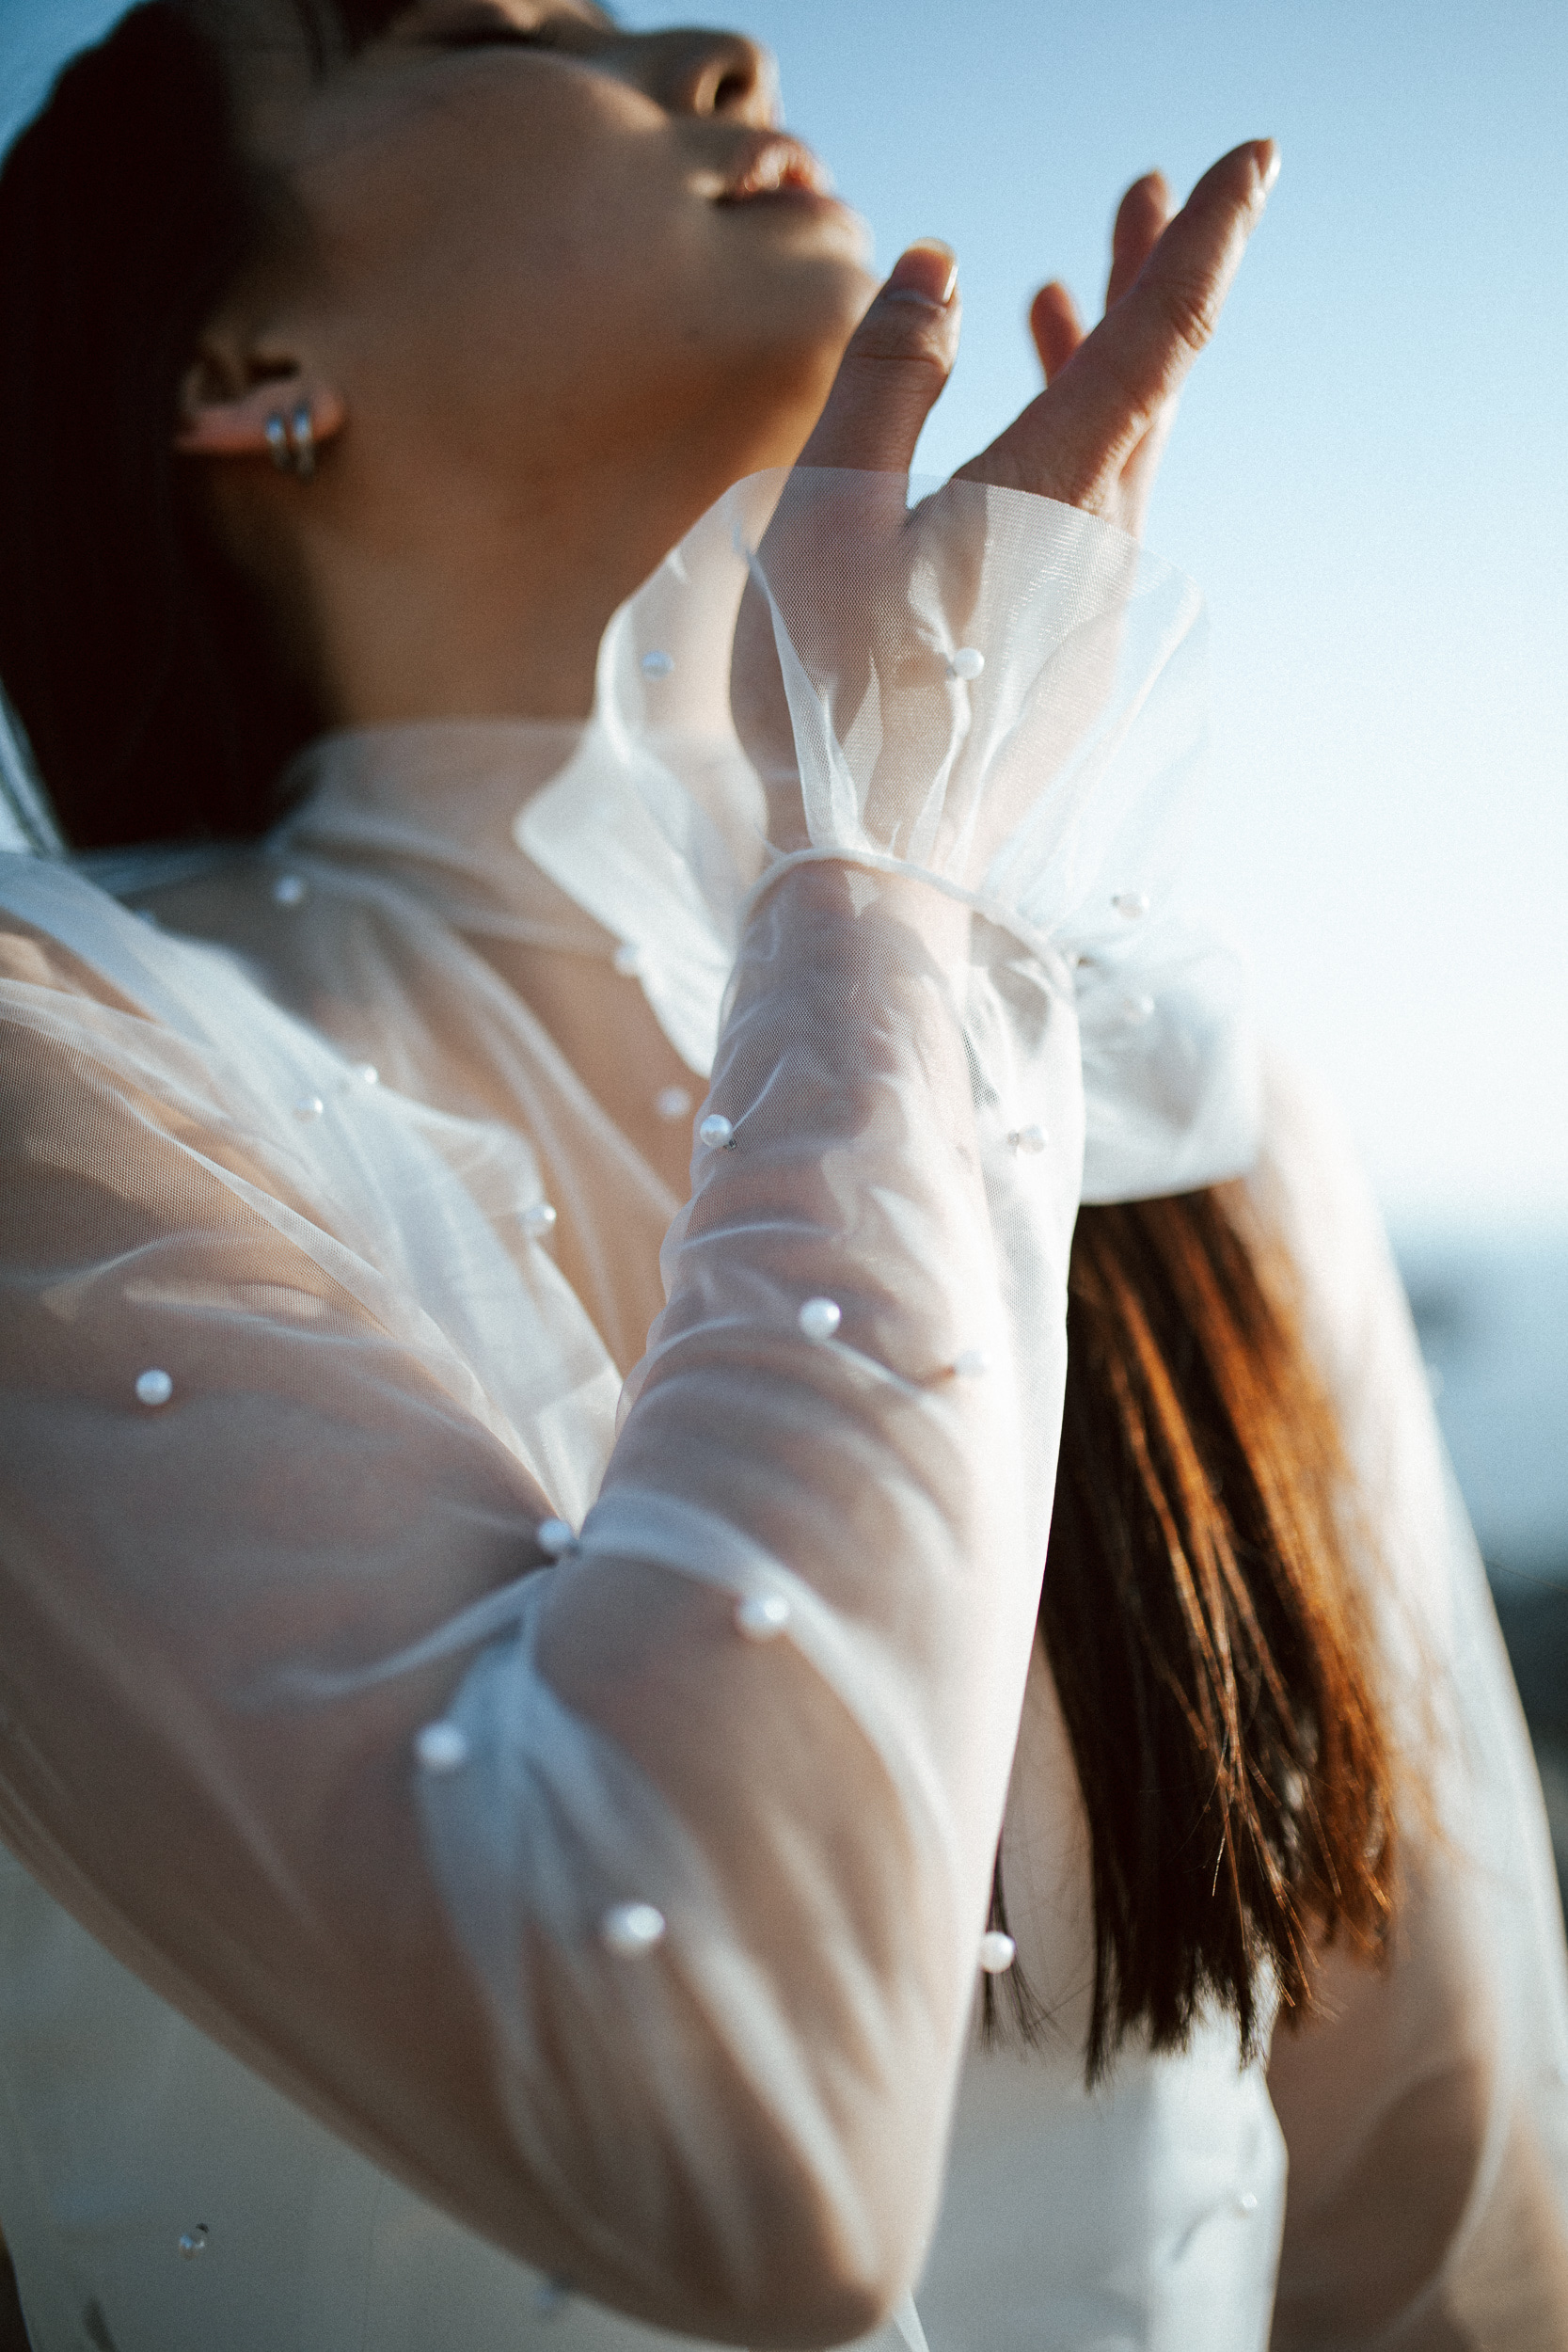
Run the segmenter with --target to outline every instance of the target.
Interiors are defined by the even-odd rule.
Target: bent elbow
[[[759,2352],[827,2352],[827,2348],[863,2341],[884,2328],[911,2290],[924,2255],[927,2233],[903,2226],[869,2227],[865,2205],[858,2201],[852,2208],[770,2217],[754,2242],[755,2260],[744,2276],[730,2275],[721,2309],[707,2311],[704,2330],[727,2343],[742,2343]]]
[[[642,2207],[654,2225],[624,2246],[625,2270],[607,2296],[633,2316],[714,2343],[801,2352],[859,2342],[884,2327],[912,2288],[926,2252],[941,2178],[931,2152],[943,2144],[940,2128],[911,2132],[908,2117],[893,2120],[876,2146],[802,2145],[774,2118],[765,2133],[716,2129],[696,2172],[682,2165]]]

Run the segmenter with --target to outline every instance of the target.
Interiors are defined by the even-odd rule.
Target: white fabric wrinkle
[[[816,588],[768,543],[785,476],[763,475],[736,486],[617,616],[601,649],[594,720],[574,762],[518,815],[517,838],[536,863],[641,958],[648,1001],[689,1067],[708,1073],[748,890],[773,881],[781,848],[764,838],[765,795],[739,747],[719,757],[714,735],[682,737],[679,717],[701,707],[713,726],[715,653],[728,634],[702,635],[687,607],[735,614],[749,579],[766,599],[790,713],[811,851],[888,871],[915,872],[1080,969],[1090,1103],[1084,1198],[1107,1200],[1185,1189],[1242,1171],[1255,1155],[1259,1107],[1243,977],[1234,950],[1169,912],[1199,777],[1205,734],[1201,613],[1195,589],[1110,528],[1072,509],[966,483],[943,487],[949,581],[936,555],[917,557],[910,586],[911,640],[945,666],[965,629],[987,660],[978,681],[949,675],[935,687],[942,721],[907,730],[889,717],[920,697],[897,671],[896,612],[874,612],[862,670],[816,672],[797,639]],[[821,507],[869,496],[885,506],[888,478],[796,470],[789,500]],[[897,838],[875,824],[883,745],[902,776],[913,752],[927,771],[919,814],[895,791]],[[695,766],[731,791],[728,828],[709,822],[689,787]],[[1149,1037],[1134,1038],[1123,1008],[1141,995],[1153,996],[1161,1018]],[[651,688],[641,661],[678,644],[673,676]],[[1173,1053],[1186,1063],[1186,1084],[1174,1094],[1163,1076]],[[1150,900],[1153,921],[1117,912],[1115,900]],[[665,712],[657,737],[647,721],[653,694]]]

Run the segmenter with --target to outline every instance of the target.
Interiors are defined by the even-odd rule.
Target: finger
[[[1118,208],[1113,230],[1112,260],[1105,302],[1107,311],[1131,289],[1170,219],[1172,208],[1169,187],[1164,174],[1156,169],[1143,176],[1127,190]]]
[[[1048,385],[1062,372],[1083,341],[1084,331],[1072,295],[1065,285],[1054,280],[1038,290],[1030,308],[1029,326],[1041,368]]]
[[[1212,167],[1163,233],[1132,286],[1084,344],[1073,371],[1061,381],[1051,426],[1053,453],[1070,478],[1086,481],[1114,467],[1141,440],[1162,406],[1174,396],[1211,335],[1277,170],[1277,151],[1267,140],[1245,143]]]
[[[849,342],[824,408],[799,462],[802,465],[907,472],[925,421],[946,382],[957,354],[960,308],[957,294],[957,260],[950,247],[937,239],[922,239],[901,255]]]
[[[1093,507],[1102,503],[1125,461],[1175,394],[1213,328],[1243,253],[1278,169],[1274,142],[1262,139],[1235,149],[1206,174],[1159,240],[1134,283],[1082,344],[1069,366],[963,474]]]

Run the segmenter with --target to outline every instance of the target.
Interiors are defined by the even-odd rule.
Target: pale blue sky
[[[1214,687],[1213,790],[1196,876],[1206,896],[1252,950],[1266,1025],[1340,1091],[1394,1220],[1406,1229],[1518,1223],[1568,1228],[1568,290],[1559,227],[1568,118],[1568,7],[1560,0],[754,0],[743,21],[781,54],[789,121],[817,145],[874,227],[884,263],[911,235],[935,230],[959,247],[967,299],[964,356],[922,452],[923,467],[947,468],[979,445],[1035,388],[1021,317],[1032,285],[1061,273],[1086,303],[1101,286],[1108,222],[1119,186],[1157,161],[1182,191],[1214,154],[1245,135],[1278,136],[1285,167],[1216,343],[1192,383],[1150,526],[1151,542],[1202,581],[1212,605]],[[105,17],[103,0],[0,0],[9,58],[52,19]],[[633,0],[624,12],[639,25],[674,13]]]
[[[1251,949],[1269,1029],[1327,1073],[1346,1103],[1388,1206],[1401,1224],[1568,1223],[1568,285],[1560,225],[1568,138],[1568,6],[1426,0],[1083,0],[1071,7],[1029,0],[754,0],[745,23],[780,53],[788,119],[818,147],[874,227],[884,265],[911,235],[941,232],[959,248],[966,299],[964,355],[922,450],[922,466],[943,469],[972,453],[1036,388],[1022,316],[1032,285],[1059,273],[1085,303],[1099,297],[1110,217],[1121,185],[1158,162],[1182,193],[1214,155],[1249,135],[1277,136],[1285,167],[1215,344],[1190,386],[1150,526],[1151,542],[1202,582],[1212,606],[1214,779],[1197,880]],[[634,0],[639,24],[669,13]]]

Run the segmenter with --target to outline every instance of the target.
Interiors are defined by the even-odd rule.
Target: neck
[[[632,451],[532,475],[499,494],[489,478],[412,478],[406,494],[378,501],[356,495],[347,446],[340,483],[325,471],[301,514],[293,605],[309,615],[316,696],[327,725],[364,726],[441,718],[576,720],[590,715],[599,642],[612,613],[732,483],[752,472],[792,461],[811,420],[807,415],[749,437],[715,428],[684,436],[681,449]]]

